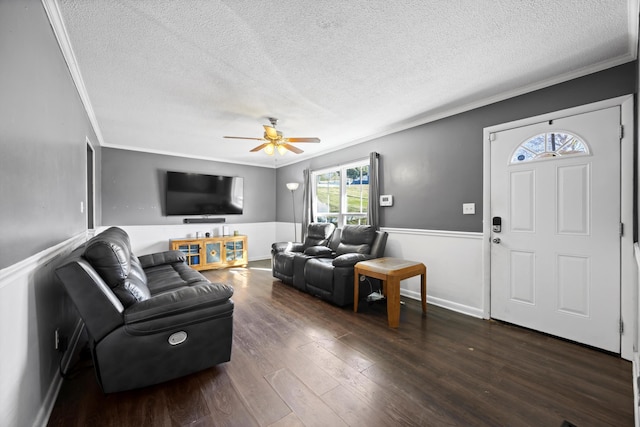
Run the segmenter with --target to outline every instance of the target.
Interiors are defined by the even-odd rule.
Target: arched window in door
[[[564,132],[549,132],[537,135],[525,141],[516,148],[511,158],[511,164],[515,164],[525,162],[556,157],[583,155],[589,155],[590,153],[588,146],[585,142],[578,137],[572,134]]]

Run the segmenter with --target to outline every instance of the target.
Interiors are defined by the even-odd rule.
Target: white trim
[[[105,145],[95,112],[93,108],[70,40],[57,0],[42,0],[42,3],[51,25],[74,83],[76,87],[87,114],[100,145]]]
[[[625,130],[621,143],[621,220],[628,227],[621,240],[621,313],[622,319],[636,319],[637,301],[635,288],[638,280],[638,274],[633,259],[633,234],[632,230],[633,218],[633,141],[635,133],[633,115],[633,94],[619,97],[506,123],[484,128],[483,134],[483,233],[485,238],[483,244],[483,318],[490,318],[490,260],[490,239],[491,163],[491,134],[493,133],[559,118],[571,116],[616,106],[621,106],[621,120]],[[635,324],[629,326],[630,321],[626,321],[626,329],[621,338],[621,357],[630,360],[633,353],[633,349],[636,344],[637,328]]]
[[[47,263],[70,247],[75,247],[81,242],[87,241],[87,233],[85,232],[72,237],[56,245],[42,251],[1,270],[0,271],[0,289],[12,282],[13,277],[22,275],[32,272],[33,266],[42,265]]]
[[[635,139],[634,100],[632,95],[621,100],[621,124],[623,128],[621,143],[621,221],[626,227],[621,240],[621,318],[626,326],[621,338],[621,357],[630,361],[637,347],[638,327],[637,319],[638,301],[637,287],[638,281],[638,272],[634,256],[634,211],[633,207],[634,193],[634,166],[633,162]]]
[[[431,296],[427,296],[427,303],[463,314],[478,318],[482,318],[483,314],[482,310],[477,308],[461,304],[451,301]],[[405,297],[419,301],[421,300],[421,296],[419,292],[404,289],[400,289],[400,294]]]
[[[419,229],[397,228],[385,227],[381,227],[381,230],[389,233],[400,234],[416,235],[440,237],[448,237],[474,239],[483,239],[483,232],[464,232],[460,231],[438,230]]]
[[[347,169],[369,167],[370,165],[368,156],[360,159],[352,160],[348,162],[311,171],[311,196],[314,201],[312,204],[313,210],[311,215],[314,222],[318,216],[328,216],[337,215],[338,227],[343,227],[346,216],[358,217],[366,219],[368,215],[367,213],[355,213],[345,212],[347,205]],[[317,212],[319,203],[315,203],[317,200],[317,176],[334,172],[339,172],[340,184],[340,208],[339,212]],[[371,176],[369,172],[367,176]]]
[[[86,227],[89,231],[89,229],[93,230],[96,226],[96,153],[95,149],[88,136],[86,136],[86,146],[88,146],[91,151],[91,163],[92,161],[91,169],[92,175],[91,179],[91,183],[93,187],[91,190],[92,199],[91,202],[91,207],[92,221],[93,227],[89,228],[88,220],[89,216],[85,213]],[[85,190],[85,195],[88,195],[89,190],[88,186],[89,182],[89,177],[85,174],[86,180]],[[84,209],[89,209],[89,200],[87,200],[87,205]],[[85,172],[86,174],[86,167]]]

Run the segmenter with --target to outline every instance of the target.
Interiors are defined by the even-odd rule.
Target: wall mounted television
[[[243,177],[236,177],[167,171],[166,202],[166,215],[212,215],[243,214]]]

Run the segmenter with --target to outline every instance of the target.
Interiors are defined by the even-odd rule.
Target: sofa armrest
[[[185,262],[186,258],[184,253],[180,251],[176,250],[166,251],[140,256],[138,258],[143,269],[144,268],[148,268],[154,266],[179,262]]]
[[[351,253],[347,253],[349,254],[344,254],[337,257],[333,260],[333,267],[353,267],[357,262],[373,259],[373,257],[369,254]]]
[[[129,325],[140,322],[144,322],[174,316],[192,311],[196,311],[223,304],[228,301],[233,294],[233,287],[224,284],[214,283],[202,283],[191,286],[179,288],[171,292],[162,293],[152,297],[144,301],[139,302],[126,309],[124,313],[125,324]]]
[[[304,244],[300,242],[277,242],[272,244],[272,253],[287,252],[303,252]]]
[[[305,255],[316,257],[329,257],[333,255],[333,251],[329,247],[323,246],[314,246],[306,249],[304,252]]]

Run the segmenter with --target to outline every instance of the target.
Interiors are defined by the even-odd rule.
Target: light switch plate
[[[475,203],[464,203],[463,206],[463,214],[466,215],[471,215],[475,214]]]

